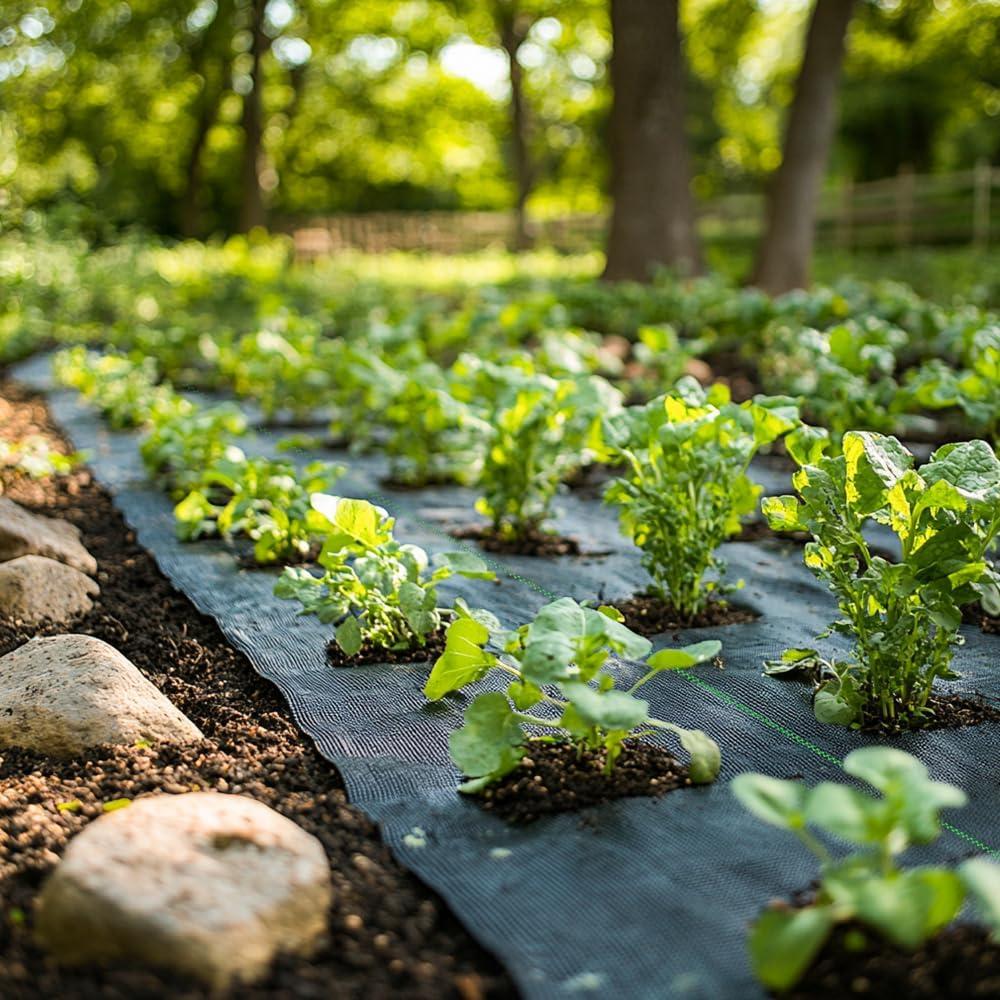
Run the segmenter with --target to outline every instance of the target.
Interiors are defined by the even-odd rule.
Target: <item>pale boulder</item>
[[[147,797],[99,818],[75,837],[40,894],[36,922],[39,940],[57,959],[66,963],[125,960],[142,962],[190,973],[216,989],[260,979],[278,953],[309,955],[325,932],[333,890],[325,851],[317,839],[265,805],[246,797],[213,792]]]
[[[99,592],[99,587],[89,576],[61,562],[39,555],[26,555],[0,563],[0,618],[19,621],[30,626],[36,626],[47,620],[60,624],[66,624],[84,615],[93,608],[93,599]]]
[[[28,555],[43,556],[61,562],[82,572],[93,575],[98,570],[96,561],[82,543],[80,531],[70,523],[31,513],[9,499],[0,497],[0,562]]]
[[[91,747],[103,744],[133,745],[140,740],[158,742],[191,742],[203,738],[200,730],[161,693],[126,657],[102,640],[87,635],[63,635],[34,639],[0,659],[0,746],[17,746],[64,758],[76,755]]]

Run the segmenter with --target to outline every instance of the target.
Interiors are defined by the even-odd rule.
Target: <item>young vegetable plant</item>
[[[719,383],[705,392],[693,378],[680,379],[674,391],[642,406],[628,408],[604,420],[604,440],[607,454],[628,467],[625,475],[613,481],[605,493],[605,502],[618,507],[623,531],[643,550],[643,564],[652,579],[650,591],[687,619],[693,618],[723,589],[717,580],[704,580],[709,571],[721,577],[726,567],[716,553],[717,546],[740,529],[740,518],[754,510],[761,489],[745,474],[754,453],[798,425],[797,407],[788,397],[763,397],[738,405],[731,402],[727,388]]]
[[[899,948],[913,951],[956,919],[966,899],[972,897],[995,934],[1000,935],[1000,866],[982,858],[965,861],[955,869],[942,866],[900,867],[895,859],[912,845],[932,843],[941,833],[940,810],[965,805],[967,796],[956,786],[931,780],[922,762],[904,752],[888,747],[872,747],[854,751],[844,759],[844,771],[874,787],[881,795],[875,796],[842,784],[824,782],[810,789],[800,783],[748,772],[733,779],[731,787],[738,800],[759,819],[794,834],[820,860],[821,876],[814,900],[808,906],[767,909],[757,920],[750,931],[749,950],[754,972],[767,988],[786,991],[801,979],[838,924],[857,923]],[[858,848],[845,857],[837,857],[809,827]]]
[[[479,481],[483,494],[476,504],[477,511],[491,519],[493,532],[501,539],[518,542],[540,532],[551,515],[553,502],[563,479],[597,455],[600,447],[600,417],[621,408],[621,393],[598,375],[559,380],[512,370],[507,386],[500,388],[489,422],[491,432]]]
[[[1000,464],[991,446],[980,440],[940,447],[918,471],[912,455],[895,438],[864,432],[844,434],[842,456],[822,456],[822,441],[789,440],[789,451],[800,466],[792,481],[799,495],[765,498],[762,507],[773,529],[811,532],[814,540],[805,547],[805,564],[831,587],[842,616],[828,629],[854,638],[853,654],[843,661],[822,662],[815,650],[789,650],[780,661],[766,665],[771,674],[820,667],[821,683],[814,700],[815,715],[822,722],[856,725],[869,721],[914,725],[933,715],[931,699],[935,679],[955,677],[951,667],[954,648],[960,643],[961,606],[977,599],[982,588],[997,584],[998,576],[985,555],[1000,528]],[[872,553],[861,531],[869,520],[890,526],[899,538],[903,558],[896,564]]]
[[[390,650],[417,650],[454,614],[451,610],[438,606],[437,585],[455,574],[475,579],[494,579],[494,575],[480,558],[464,551],[437,555],[433,571],[425,551],[414,545],[399,543],[393,536],[394,520],[382,509],[366,501],[317,493],[311,497],[312,508],[328,521],[327,533],[318,561],[323,573],[318,577],[301,567],[287,567],[275,587],[277,597],[300,601],[303,614],[315,614],[321,622],[336,625],[335,641],[348,657],[358,653],[365,643]]]
[[[994,442],[1000,440],[1000,326],[993,325],[978,330],[971,339],[967,354],[968,368],[956,369],[938,359],[931,360],[915,371],[904,388],[904,395],[919,406],[937,410],[955,408],[960,409],[971,426]]]
[[[720,768],[720,750],[707,734],[649,717],[649,703],[635,696],[638,689],[663,670],[690,668],[717,655],[721,643],[710,640],[680,649],[666,649],[648,656],[652,643],[626,628],[614,608],[586,608],[567,597],[544,606],[533,621],[510,633],[500,633],[498,623],[462,612],[448,628],[445,651],[437,660],[425,686],[425,694],[432,702],[484,679],[491,672],[508,679],[507,691],[480,693],[465,710],[465,725],[450,736],[452,760],[469,779],[459,789],[469,793],[479,791],[517,767],[530,740],[538,738],[568,742],[605,753],[607,773],[612,771],[626,738],[639,738],[657,732],[674,733],[691,756],[690,775],[695,783],[713,782]],[[609,656],[611,652],[635,660],[644,660],[648,671],[629,688],[619,687]],[[547,737],[530,737],[524,726],[546,730]],[[495,654],[485,648],[494,638],[503,652]]]
[[[433,362],[425,362],[411,372],[394,373],[394,392],[380,415],[389,430],[384,447],[390,466],[390,479],[397,483],[416,487],[445,482],[468,483],[475,480],[482,465],[484,444],[490,428],[470,407],[452,396],[442,370]]]
[[[211,407],[201,407],[182,397],[175,397],[170,405],[151,415],[151,428],[139,448],[146,468],[169,489],[174,499],[180,500],[198,486],[204,471],[224,459],[235,462],[246,461],[243,452],[232,443],[232,438],[246,431],[246,417],[235,407],[227,404]]]
[[[898,419],[898,385],[893,376],[897,365],[897,353],[908,343],[905,331],[869,315],[862,323],[851,320],[822,331],[802,327],[798,324],[775,324],[765,332],[765,348],[760,355],[760,369],[766,390],[787,393],[800,398],[805,418],[830,430],[834,443],[848,430],[861,429],[884,432],[893,431]]]
[[[216,534],[225,538],[241,534],[253,540],[255,561],[262,564],[300,561],[309,555],[315,538],[328,527],[327,521],[310,504],[312,493],[327,491],[344,471],[342,466],[324,462],[312,462],[299,471],[290,463],[262,458],[220,459],[203,475],[199,484],[175,507],[178,535],[184,542]]]
[[[102,354],[77,347],[60,352],[55,358],[53,367],[56,377],[61,383],[75,388],[87,399],[94,403],[113,428],[119,429],[141,426],[158,410],[168,407],[174,394],[168,386],[158,384],[157,362],[148,357],[139,364],[122,355]]]

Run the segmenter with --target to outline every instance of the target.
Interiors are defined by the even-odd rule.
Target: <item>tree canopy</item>
[[[349,210],[512,207],[524,179],[530,208],[537,213],[596,210],[606,204],[609,181],[607,144],[611,39],[608,4],[598,0],[266,0],[201,0],[8,0],[0,17],[0,207],[8,219],[67,200],[111,226],[139,223],[166,233],[232,230],[239,222],[246,101],[254,89],[252,51],[255,10],[262,9],[259,93],[263,107],[258,175],[268,209],[275,216],[307,216]],[[908,164],[920,170],[971,166],[978,158],[1000,160],[1000,6],[994,0],[867,0],[859,3],[849,33],[832,170],[858,179],[885,176]],[[792,96],[810,5],[789,0],[689,0],[680,4],[694,192],[703,198],[725,190],[757,190],[781,161],[782,123]],[[524,110],[520,123],[510,114],[512,37]],[[518,180],[518,141],[527,174]]]

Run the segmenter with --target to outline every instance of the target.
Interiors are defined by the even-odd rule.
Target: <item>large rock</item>
[[[202,733],[126,657],[102,640],[87,635],[61,635],[34,639],[0,659],[0,746],[19,746],[55,756],[74,756],[91,747],[103,744],[133,745],[139,739],[154,742],[188,742],[202,739]]]
[[[190,973],[218,989],[260,978],[278,953],[309,954],[325,930],[332,892],[328,863],[321,842],[287,819],[253,799],[218,792],[147,797],[100,818],[75,837],[40,894],[36,923],[39,940],[62,962],[137,960]]]
[[[36,555],[48,557],[88,574],[94,574],[97,570],[96,560],[80,542],[80,530],[67,522],[33,514],[6,498],[0,498],[0,562],[26,555]]]
[[[93,606],[91,598],[99,594],[99,587],[89,576],[61,562],[37,555],[28,555],[0,563],[0,618],[15,619],[33,627],[48,619],[59,624],[66,624],[89,612]]]

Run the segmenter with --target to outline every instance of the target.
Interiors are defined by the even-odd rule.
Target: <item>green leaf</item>
[[[459,551],[440,553],[434,556],[434,564],[446,566],[454,573],[469,578],[489,580],[496,580],[496,575],[479,556],[471,552]]]
[[[784,991],[795,985],[809,967],[827,939],[835,923],[831,907],[813,906],[797,910],[766,910],[754,924],[749,937],[749,951],[754,972],[763,985],[777,991]]]
[[[664,649],[655,653],[647,659],[646,664],[649,668],[659,671],[664,670],[687,669],[714,658],[721,649],[721,643],[717,640],[708,640],[678,649]]]
[[[959,868],[960,877],[975,900],[979,911],[992,930],[994,938],[1000,939],[1000,865],[980,856],[966,861]]]
[[[689,774],[694,784],[705,784],[713,782],[718,776],[721,766],[721,751],[717,743],[703,731],[686,729],[678,727],[676,731],[682,746],[690,754]]]
[[[801,466],[816,464],[822,457],[825,450],[829,444],[829,432],[824,428],[802,425],[785,437],[784,442],[789,454],[796,463]]]
[[[335,637],[338,645],[347,656],[353,656],[361,649],[363,642],[363,637],[361,628],[357,618],[352,615],[348,615],[336,630]]]
[[[630,630],[621,622],[599,610],[584,607],[585,635],[603,635],[607,644],[614,647],[626,658],[640,660],[648,653],[652,645],[649,639]]]
[[[903,948],[913,950],[954,919],[961,907],[964,897],[964,888],[958,874],[944,868],[917,868],[880,878],[875,875],[855,882],[852,902],[857,918],[875,928],[891,941]]]
[[[570,598],[562,598],[543,607],[527,629],[521,663],[525,678],[539,684],[551,683],[565,676],[567,668],[574,658],[576,650],[574,640],[585,635],[586,621],[583,608]]]
[[[858,717],[858,707],[837,691],[826,688],[822,688],[816,692],[813,702],[814,715],[818,721],[825,724],[850,725]]]
[[[795,497],[788,495],[773,497],[765,497],[761,503],[761,509],[771,529],[777,531],[799,531],[806,530],[806,526],[801,518],[802,505]]]
[[[812,673],[821,663],[817,650],[808,648],[789,648],[784,651],[779,659],[764,660],[764,673],[773,676],[799,672]]]
[[[757,773],[745,773],[734,777],[729,787],[743,806],[760,819],[772,825],[789,830],[800,829],[805,825],[805,814],[807,790],[801,782],[779,779]]]
[[[438,658],[425,685],[424,694],[431,701],[438,700],[450,692],[458,690],[483,678],[497,660],[481,647],[489,641],[489,630],[473,618],[458,618],[447,629],[445,652]]]
[[[886,814],[883,804],[855,789],[841,784],[822,782],[807,793],[805,812],[807,822],[819,827],[827,832],[856,844],[880,843],[882,831],[879,826],[879,820]]]
[[[385,511],[364,500],[341,497],[316,492],[310,499],[312,507],[339,530],[327,540],[331,548],[339,548],[349,540],[370,548],[376,547],[388,538],[388,533],[382,526],[387,515]]]
[[[478,696],[468,707],[464,715],[465,724],[451,735],[449,745],[452,758],[464,775],[473,778],[490,776],[499,777],[516,767],[520,759],[524,733],[505,696],[498,692],[489,692]]]
[[[581,682],[564,682],[559,686],[564,695],[570,702],[579,717],[588,724],[609,730],[630,730],[644,723],[648,718],[648,703],[621,690],[600,691]]]

